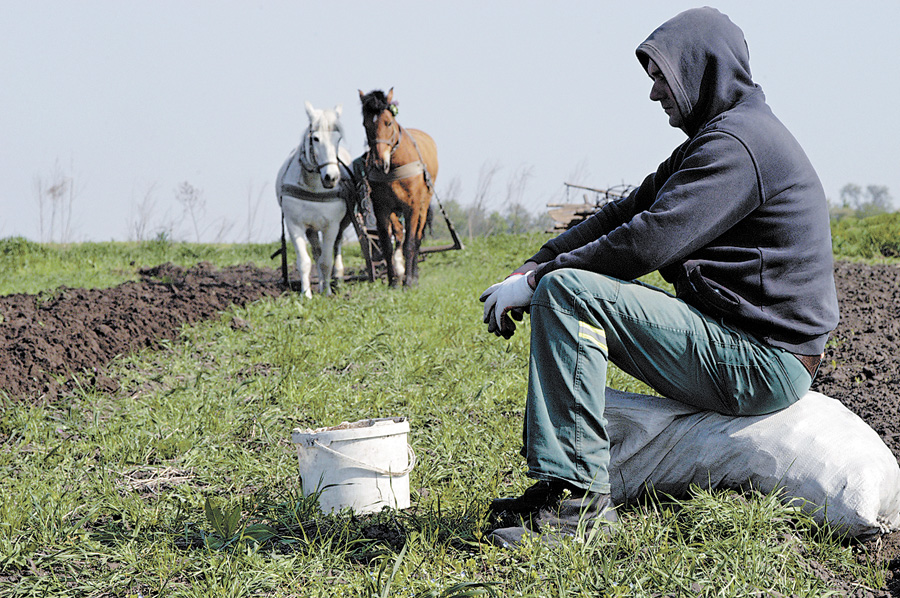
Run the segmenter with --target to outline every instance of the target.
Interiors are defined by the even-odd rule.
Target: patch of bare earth
[[[240,306],[267,296],[276,296],[284,292],[285,288],[279,274],[274,270],[247,265],[218,269],[206,262],[186,269],[168,263],[139,270],[140,281],[126,283],[107,289],[85,289],[61,287],[51,292],[34,295],[17,294],[0,297],[0,387],[10,396],[24,400],[52,400],[73,383],[73,374],[83,384],[109,391],[115,391],[118,383],[105,375],[105,366],[115,357],[142,349],[159,347],[162,340],[177,338],[183,325],[215,317],[233,305]]]
[[[72,386],[74,374],[81,384],[114,393],[118,384],[105,373],[105,367],[115,356],[158,346],[161,340],[177,338],[182,325],[214,317],[232,305],[240,306],[267,296],[277,296],[286,290],[277,271],[249,265],[218,269],[205,262],[186,269],[167,264],[140,270],[141,280],[101,290],[63,288],[37,295],[11,295],[0,297],[0,388],[15,401],[51,401]],[[900,353],[894,349],[900,336],[900,267],[892,265],[871,265],[839,261],[834,269],[842,316],[812,389],[837,399],[867,422],[900,460]],[[894,532],[859,548],[859,557],[888,563],[889,575],[885,588],[873,589],[861,587],[853,580],[835,576],[824,568],[817,572],[845,596],[900,598],[900,534]]]

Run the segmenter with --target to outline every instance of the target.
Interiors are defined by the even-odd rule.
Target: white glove
[[[483,292],[479,299],[485,303],[484,312],[484,321],[488,326],[489,331],[507,338],[511,337],[515,329],[515,325],[507,314],[512,309],[529,307],[534,291],[528,282],[528,274],[513,274],[501,282],[493,285]]]

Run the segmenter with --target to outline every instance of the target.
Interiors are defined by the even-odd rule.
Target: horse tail
[[[430,202],[427,210],[426,217],[426,225],[430,236],[434,237],[433,226],[433,202]]]

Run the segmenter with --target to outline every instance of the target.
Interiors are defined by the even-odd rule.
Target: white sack
[[[734,417],[699,410],[673,400],[607,389],[606,412],[611,444],[609,473],[613,500],[618,504],[636,501],[648,487],[673,496],[685,496],[692,484],[705,488],[753,488],[765,494],[782,487],[782,503],[800,505],[819,523],[827,522],[838,531],[858,538],[900,529],[900,465],[878,435],[864,422],[838,401],[812,391],[787,409],[766,416]]]

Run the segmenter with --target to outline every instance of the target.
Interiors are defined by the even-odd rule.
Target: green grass
[[[774,497],[697,490],[689,500],[656,499],[621,513],[622,531],[611,541],[569,543],[551,550],[536,544],[514,554],[485,545],[487,498],[519,492],[529,484],[519,449],[527,372],[528,321],[509,342],[485,333],[477,295],[529,255],[545,237],[529,235],[467,241],[467,250],[430,255],[421,266],[420,287],[411,291],[390,290],[382,282],[345,284],[336,297],[286,295],[223,313],[218,320],[188,328],[164,350],[122,357],[113,366],[122,390],[114,397],[82,389],[52,404],[0,398],[0,596],[443,596],[747,596],[766,595],[827,596],[830,590],[818,573],[824,570],[856,579],[866,587],[882,587],[885,572],[860,562],[859,553],[817,530],[805,515],[782,506]],[[313,498],[303,496],[290,430],[367,418],[399,415],[411,419],[410,441],[420,460],[411,475],[412,509],[363,517],[318,515]],[[136,266],[149,266],[192,251],[223,266],[232,260],[266,262],[274,247],[224,248],[173,246],[160,255],[132,245],[93,244],[63,248],[26,245],[17,251],[32,256],[46,280],[81,286],[77,267],[55,274],[53,263],[93,259],[98,270],[81,268],[91,282],[130,279]],[[646,388],[613,368],[611,386],[645,393]],[[235,317],[248,326],[230,326]]]
[[[60,287],[106,288],[128,280],[137,280],[137,268],[170,262],[182,266],[191,266],[201,261],[209,261],[221,267],[246,263],[275,268],[280,268],[280,260],[270,260],[271,254],[281,246],[275,243],[266,244],[222,245],[181,243],[162,240],[123,243],[115,242],[69,244],[38,244],[19,237],[0,239],[0,295],[15,293],[35,293]]]

